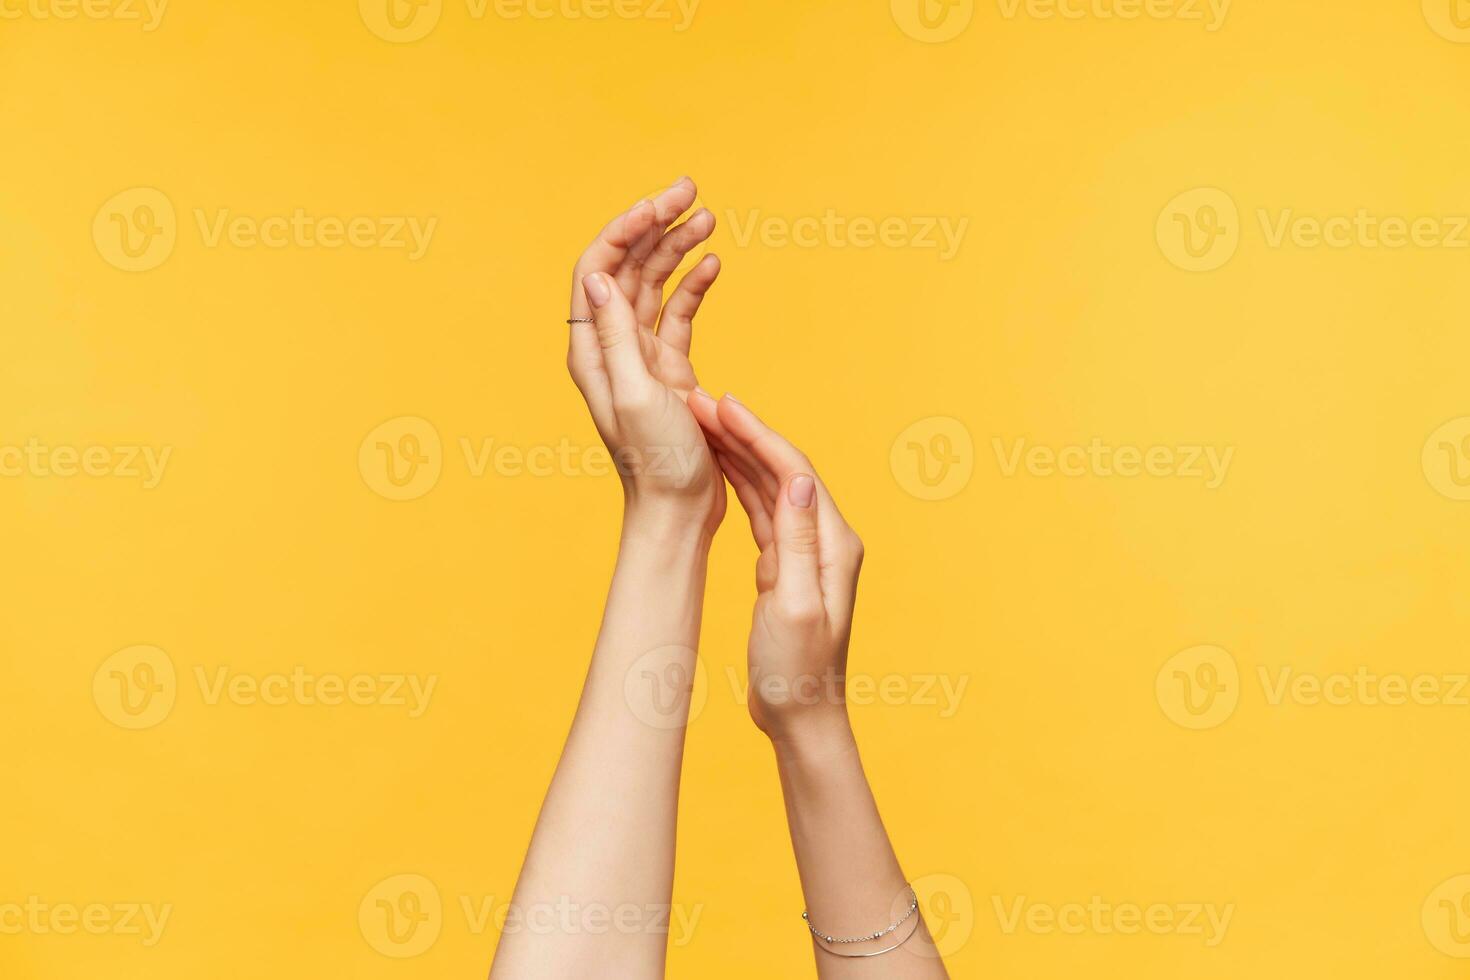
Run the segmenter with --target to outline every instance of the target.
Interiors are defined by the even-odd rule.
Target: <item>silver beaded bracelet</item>
[[[857,937],[835,937],[819,930],[811,923],[808,911],[802,911],[802,917],[813,936],[822,942],[831,945],[860,943],[878,940],[894,932],[917,911],[919,903],[913,888],[909,885],[908,890],[911,900],[907,910],[887,928],[868,935]],[[851,954],[838,954],[853,956],[868,956],[881,954],[897,948],[911,937],[906,937],[903,941],[873,953]]]

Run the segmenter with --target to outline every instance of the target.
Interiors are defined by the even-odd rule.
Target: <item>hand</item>
[[[700,391],[688,403],[708,436],[720,466],[746,512],[760,553],[756,568],[758,592],[748,650],[750,712],[757,726],[776,742],[848,731],[845,698],[846,662],[857,583],[864,554],[861,541],[845,520],[807,457],[728,394],[717,402]]]
[[[677,227],[669,227],[694,201],[697,187],[685,177],[649,201],[642,201],[609,222],[576,263],[571,300],[572,318],[595,316],[596,324],[574,323],[571,330],[567,365],[623,478],[631,514],[672,513],[677,521],[697,520],[711,533],[723,517],[726,503],[724,484],[701,429],[684,403],[697,383],[689,357],[693,318],[720,269],[719,259],[708,254],[686,274],[664,304],[663,287],[686,254],[712,234],[716,220],[702,208]]]

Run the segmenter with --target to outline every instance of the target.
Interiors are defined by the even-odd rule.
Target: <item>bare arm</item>
[[[492,980],[555,980],[612,976],[637,980],[663,977],[672,886],[677,798],[710,540],[726,509],[723,483],[696,421],[684,402],[695,380],[687,358],[692,318],[719,265],[708,257],[694,268],[662,306],[662,285],[684,254],[713,230],[713,216],[701,211],[676,228],[668,226],[695,199],[694,183],[684,180],[612,221],[584,255],[574,276],[572,317],[596,319],[596,323],[573,323],[568,364],[623,478],[626,499],[620,549],[601,627],[572,727],[538,820],[491,970]]]
[[[791,837],[811,924],[818,975],[824,980],[939,980],[947,977],[883,825],[849,725],[843,691],[852,614],[864,549],[807,458],[729,395],[717,402],[699,392],[689,400],[747,514],[761,554],[757,564],[757,598],[748,652],[752,717],[773,742]]]

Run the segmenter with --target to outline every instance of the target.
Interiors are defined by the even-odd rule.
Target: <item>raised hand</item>
[[[711,535],[725,511],[724,481],[686,401],[696,382],[688,357],[693,316],[720,266],[712,256],[700,261],[663,304],[662,288],[685,254],[712,232],[713,217],[702,211],[671,227],[694,200],[694,184],[683,179],[650,202],[642,202],[610,222],[577,263],[570,307],[574,323],[567,363],[621,472],[628,497],[622,537],[600,629],[563,754],[551,781],[511,903],[518,923],[534,922],[556,907],[646,910],[649,921],[614,930],[517,928],[503,930],[490,976],[494,980],[545,980],[552,977],[617,977],[626,980],[654,980],[665,975],[667,930],[653,920],[671,909],[677,800],[690,699],[676,699],[668,711],[658,691],[631,690],[626,681],[647,669],[649,655],[676,676],[692,678],[699,639]]]
[[[847,523],[807,457],[737,400],[727,395],[717,402],[700,391],[688,403],[707,434],[722,469],[748,515],[760,555],[756,565],[757,597],[748,648],[750,709],[754,722],[773,740],[801,734],[803,729],[844,730],[847,723],[844,679],[856,588],[864,552],[860,539]]]
[[[569,342],[568,367],[619,470],[632,507],[673,503],[680,512],[675,519],[697,518],[710,530],[722,519],[725,507],[724,485],[701,430],[685,403],[697,382],[689,357],[693,320],[704,296],[719,274],[720,260],[709,254],[688,271],[664,303],[664,286],[687,253],[709,237],[715,228],[714,215],[701,208],[679,225],[673,223],[692,205],[697,192],[693,181],[683,178],[651,200],[644,200],[609,222],[575,265],[570,314],[574,321]]]
[[[864,549],[806,456],[728,394],[717,402],[699,390],[688,400],[750,520],[760,555],[757,564],[757,597],[748,647],[750,713],[773,744],[820,980],[944,980],[947,974],[886,832],[862,764],[845,705],[845,678],[853,608]]]

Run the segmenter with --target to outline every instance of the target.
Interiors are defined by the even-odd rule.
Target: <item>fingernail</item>
[[[674,187],[679,185],[686,181],[689,181],[690,179],[687,175],[683,175],[675,180],[671,186]]]
[[[583,278],[583,286],[589,300],[593,306],[599,308],[606,304],[610,298],[610,291],[601,274],[593,273]]]
[[[804,509],[810,507],[814,499],[815,493],[815,486],[813,478],[807,475],[799,475],[793,478],[788,488],[788,497],[791,503],[797,507]]]
[[[700,394],[707,398],[712,398],[709,392],[698,385],[696,385],[694,390]]]
[[[640,208],[644,205],[650,203],[649,198],[640,198],[629,210],[636,210]]]
[[[744,405],[733,393],[727,392],[726,391],[724,398],[738,405]]]

